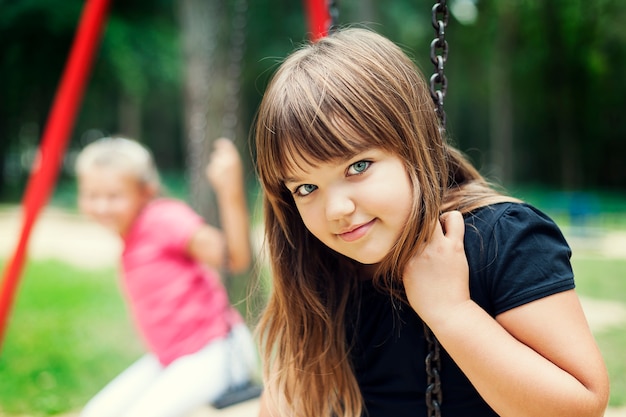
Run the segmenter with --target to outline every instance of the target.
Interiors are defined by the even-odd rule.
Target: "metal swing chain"
[[[240,89],[242,70],[242,63],[245,51],[246,41],[246,37],[247,11],[248,7],[247,0],[235,0],[233,8],[234,10],[232,20],[230,34],[229,62],[227,69],[226,89],[224,94],[223,107],[223,113],[221,123],[222,136],[229,139],[234,142],[236,141],[239,118],[240,96]],[[225,244],[224,257],[222,266],[220,272],[224,278],[227,290],[231,291],[231,275],[228,266],[228,257],[229,257],[227,245]]]
[[[247,0],[236,0],[233,5],[233,13],[230,34],[229,62],[227,69],[226,89],[224,94],[223,109],[223,113],[221,125],[222,136],[229,139],[235,143],[237,139],[240,110],[241,79],[242,77],[242,64],[245,52],[246,44],[246,33],[248,6]],[[228,248],[225,247],[223,263],[220,272],[224,278],[226,289],[230,293],[232,289],[231,273],[228,267]]]
[[[428,352],[425,360],[427,379],[427,384],[425,396],[428,417],[441,417],[442,394],[440,372],[441,367],[440,344],[428,326],[424,322],[424,333],[428,346]]]
[[[430,93],[435,105],[435,110],[439,118],[441,130],[446,130],[446,116],[443,105],[447,90],[447,80],[443,70],[448,56],[448,44],[445,38],[445,32],[449,19],[449,11],[445,0],[438,0],[432,8],[432,24],[435,31],[435,36],[430,46],[430,55],[431,61],[435,67],[435,71],[430,79]],[[428,417],[441,417],[442,392],[440,372],[441,366],[440,344],[429,327],[424,323],[424,332],[428,350],[425,362],[427,378],[427,384],[425,397]]]
[[[246,35],[247,13],[248,4],[246,0],[238,0],[234,2],[234,15],[232,20],[228,74],[224,103],[224,112],[222,120],[222,136],[235,141],[237,133],[237,127],[239,119],[240,89],[242,70],[242,63],[246,44],[245,39]]]
[[[444,73],[444,66],[447,61],[448,55],[448,44],[445,38],[445,28],[447,27],[449,19],[449,12],[446,0],[438,0],[432,8],[432,24],[435,31],[435,37],[431,43],[430,48],[430,58],[435,68],[435,70],[430,79],[430,93],[435,105],[435,110],[441,122],[441,126],[445,131],[446,121],[446,115],[443,107],[445,98],[447,91],[447,79]]]

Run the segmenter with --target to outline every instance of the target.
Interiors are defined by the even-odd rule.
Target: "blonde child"
[[[212,402],[232,386],[245,383],[254,371],[255,355],[252,338],[241,316],[230,304],[218,272],[225,264],[233,273],[247,270],[251,258],[249,242],[248,221],[241,160],[233,143],[226,139],[218,139],[205,173],[216,193],[221,218],[222,230],[207,224],[184,202],[161,197],[159,176],[150,152],[136,141],[124,138],[104,138],[89,145],[79,154],[76,165],[79,192],[78,203],[81,211],[120,236],[124,245],[121,258],[122,285],[131,313],[148,350],[146,354],[112,381],[85,406],[81,417],[167,417],[182,416],[200,405]]]
[[[272,270],[272,292],[258,328],[263,341],[265,387],[260,415],[311,417],[401,417],[433,415],[447,417],[526,416],[602,416],[608,397],[607,373],[577,297],[570,262],[570,250],[557,226],[544,214],[529,205],[494,191],[469,162],[444,140],[426,83],[411,60],[393,42],[365,29],[344,29],[293,53],[281,65],[264,94],[256,124],[257,167],[264,193],[266,237]],[[441,343],[441,353],[425,361],[427,354],[437,350],[425,338],[424,322]]]

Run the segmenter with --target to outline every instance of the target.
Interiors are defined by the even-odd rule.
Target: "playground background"
[[[197,119],[190,92],[207,92],[200,110],[204,135],[200,142],[204,150],[222,133],[230,91],[237,93],[236,124],[233,137],[246,159],[249,196],[258,244],[261,233],[258,189],[252,164],[254,152],[246,138],[267,80],[281,58],[308,37],[303,2],[278,0],[184,0],[132,0],[112,2],[109,18],[51,204],[37,224],[0,357],[0,416],[41,416],[75,412],[101,386],[142,352],[117,289],[115,260],[120,249],[114,238],[76,214],[72,163],[78,150],[99,136],[120,133],[139,139],[153,151],[171,195],[192,202],[211,220],[211,190],[191,187],[202,173],[190,163],[196,141],[189,133],[189,122]],[[621,76],[626,62],[626,2],[619,0],[563,0],[545,1],[450,0],[451,15],[446,37],[451,48],[446,66],[449,87],[445,106],[451,138],[489,178],[552,215],[563,228],[574,250],[574,267],[588,317],[610,368],[612,416],[626,417],[626,165],[625,77]],[[0,152],[0,268],[4,268],[19,232],[20,202],[72,40],[84,0],[0,2]],[[433,32],[431,24],[432,1],[398,0],[341,0],[339,24],[364,23],[402,45],[410,53],[427,76],[433,71],[429,56]],[[239,277],[229,290],[243,312],[262,303],[264,293],[246,299],[247,277]],[[237,89],[226,89],[232,79],[234,57],[241,72]],[[189,38],[202,40],[189,50],[184,47]]]
[[[449,24],[445,36],[449,46],[445,70],[448,85],[445,101],[448,133],[461,150],[466,152],[486,176],[506,186],[530,185],[568,191],[593,190],[621,193],[626,189],[626,128],[625,111],[626,79],[623,75],[626,59],[626,2],[619,0],[562,0],[546,1],[450,0]],[[252,121],[268,79],[284,56],[307,39],[308,31],[304,1],[247,0],[130,0],[111,2],[111,9],[70,140],[60,179],[71,179],[73,158],[84,145],[103,135],[124,134],[142,141],[154,152],[159,168],[196,179],[202,174],[188,163],[196,157],[198,141],[207,149],[213,139],[229,131],[250,165],[254,152],[247,140]],[[31,0],[18,2],[0,2],[0,148],[0,201],[19,203],[65,65],[84,0]],[[340,0],[339,25],[366,25],[396,42],[410,54],[427,77],[434,71],[430,55],[434,32],[431,22],[432,0]],[[224,128],[227,120],[236,121],[234,130]],[[189,198],[198,199],[197,190],[192,189]],[[200,125],[200,137],[190,132]]]

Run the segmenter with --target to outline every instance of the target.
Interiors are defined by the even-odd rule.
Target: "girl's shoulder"
[[[188,204],[183,201],[171,198],[159,198],[150,202],[145,208],[142,214],[146,217],[153,220],[160,219],[175,218],[179,216],[198,216],[192,208]]]
[[[466,215],[465,249],[471,271],[470,276],[472,297],[487,311],[494,316],[515,307],[555,293],[573,288],[573,274],[570,262],[571,250],[560,229],[550,217],[529,203],[505,202],[482,207]]]
[[[512,253],[530,255],[534,252],[559,250],[571,256],[571,250],[559,226],[546,214],[537,208],[527,203],[519,202],[504,202],[481,207],[465,215],[466,232],[465,237],[465,244],[469,257],[477,252],[483,255],[485,251],[499,254]]]
[[[195,225],[202,223],[203,221],[200,215],[195,212],[188,204],[180,200],[168,198],[159,198],[152,201],[145,206],[137,220],[137,228],[141,230],[157,228],[163,230],[167,230],[171,227],[176,228],[180,228],[190,224]]]
[[[148,203],[144,208],[133,225],[131,231],[125,239],[127,247],[141,243],[150,242],[151,245],[158,245],[170,247],[175,247],[184,246],[194,231],[204,223],[202,217],[195,212],[189,205],[182,201],[168,198],[159,198]]]
[[[523,230],[534,225],[540,224],[552,228],[558,229],[556,223],[544,212],[528,203],[522,202],[502,202],[481,207],[465,214],[465,224],[480,231],[488,232],[496,228],[500,229],[504,234],[508,231],[513,232],[517,230]]]

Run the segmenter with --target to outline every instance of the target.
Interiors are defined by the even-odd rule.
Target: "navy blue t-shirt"
[[[508,310],[541,298],[574,288],[573,272],[570,263],[571,251],[558,227],[545,214],[526,204],[502,203],[481,208],[465,216],[466,229],[464,243],[470,271],[470,297],[493,317]],[[390,295],[376,291],[371,282],[361,282],[359,306],[350,311],[346,327],[348,340],[352,348],[350,355],[365,404],[364,417],[413,417],[426,415],[425,398],[426,377],[424,360],[427,348],[420,319],[410,306],[391,300]],[[497,415],[483,400],[446,352],[442,350],[441,376],[443,397],[442,417],[488,417]]]

